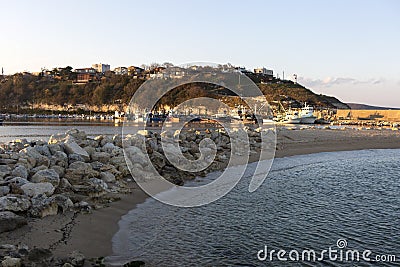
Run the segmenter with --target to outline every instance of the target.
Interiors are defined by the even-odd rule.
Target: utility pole
[[[284,71],[283,72],[283,76],[282,80],[286,79],[285,78]]]

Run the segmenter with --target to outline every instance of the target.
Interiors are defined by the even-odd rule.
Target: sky
[[[107,63],[113,67],[169,62],[177,65],[192,62],[229,63],[247,68],[264,67],[271,69],[282,78],[284,71],[286,79],[293,79],[293,74],[297,74],[299,82],[317,93],[332,95],[344,101],[400,108],[400,1],[394,0],[332,0],[322,1],[316,0],[244,1],[230,0],[196,1],[192,0],[112,1],[89,0],[83,1],[14,1],[0,0],[1,15],[0,20],[0,65],[6,74],[24,71],[38,72],[43,67],[49,68],[71,66],[75,68],[87,67],[94,63]]]

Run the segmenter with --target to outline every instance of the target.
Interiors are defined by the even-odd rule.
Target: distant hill
[[[350,107],[346,104],[334,97],[315,93],[309,89],[300,84],[289,81],[285,81],[284,83],[280,83],[258,84],[258,85],[268,101],[279,101],[292,100],[298,103],[299,107],[305,102],[315,107],[324,107],[342,109],[349,109]]]
[[[354,103],[346,103],[351,109],[356,110],[389,110],[400,110],[400,108],[383,107],[377,106],[373,106],[364,104]]]

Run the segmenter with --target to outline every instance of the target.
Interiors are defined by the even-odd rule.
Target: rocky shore
[[[73,224],[75,214],[86,213],[102,208],[119,199],[122,194],[131,193],[132,178],[124,156],[124,147],[129,159],[128,162],[135,173],[144,179],[150,178],[152,166],[164,177],[177,185],[183,185],[185,179],[191,179],[225,167],[229,161],[230,147],[230,139],[226,132],[217,129],[211,130],[206,129],[202,132],[190,130],[173,137],[177,133],[167,132],[160,133],[147,131],[140,131],[136,134],[127,136],[123,139],[120,135],[89,138],[85,132],[73,129],[65,133],[51,136],[48,142],[38,141],[17,140],[0,145],[0,233],[13,231],[29,224],[34,219],[70,213]],[[54,257],[51,250],[64,240],[60,240],[49,247],[43,248],[30,248],[23,244],[1,244],[0,249],[0,261],[3,266],[83,266],[85,257],[78,251],[64,257]],[[178,170],[166,158],[161,143],[161,136],[179,140],[181,151],[186,158],[192,160],[200,157],[199,143],[206,137],[212,139],[216,144],[216,160],[206,169],[195,173]],[[256,149],[260,136],[260,132],[248,128],[247,134],[250,136],[252,149]],[[148,165],[145,154],[149,155],[152,165]],[[64,231],[63,238],[68,238],[68,231]]]
[[[187,179],[205,175],[210,172],[224,168],[228,163],[232,145],[227,133],[218,129],[200,131],[188,130],[176,137],[176,132],[139,131],[134,135],[122,137],[118,135],[113,137],[105,136],[89,137],[82,131],[74,130],[51,136],[48,142],[21,140],[0,144],[0,266],[104,266],[102,256],[111,255],[111,238],[118,228],[117,223],[120,217],[134,207],[135,203],[143,202],[146,196],[137,186],[131,177],[124,155],[124,147],[131,160],[130,166],[138,176],[151,179],[152,173],[145,156],[147,154],[156,170],[166,178],[179,186]],[[400,135],[398,131],[380,130],[320,129],[311,128],[301,129],[277,128],[277,157],[320,152],[374,148],[400,148]],[[162,137],[173,139],[178,139],[182,154],[188,159],[196,159],[200,157],[199,144],[206,136],[214,141],[216,154],[215,160],[207,169],[194,173],[177,170],[167,159],[160,142]],[[247,129],[251,153],[250,161],[258,160],[257,153],[261,147],[260,138],[263,133],[256,129]],[[234,144],[233,152],[241,154],[240,145]],[[140,266],[140,262],[135,262],[130,266]]]

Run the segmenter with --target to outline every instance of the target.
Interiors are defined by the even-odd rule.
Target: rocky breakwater
[[[17,140],[0,145],[0,233],[14,230],[28,224],[31,218],[40,218],[66,212],[89,212],[93,209],[102,207],[113,201],[118,200],[121,193],[130,193],[129,185],[132,181],[129,168],[138,179],[152,179],[154,169],[165,178],[178,185],[182,185],[186,179],[192,179],[197,176],[202,176],[212,171],[223,169],[228,163],[231,151],[240,154],[246,147],[246,142],[231,144],[230,138],[226,132],[221,130],[207,130],[201,131],[191,130],[171,132],[161,132],[139,131],[135,134],[122,137],[118,135],[113,137],[105,136],[98,136],[94,138],[88,138],[85,132],[73,129],[65,133],[51,136],[48,142],[38,141]],[[180,151],[185,158],[193,161],[202,156],[214,155],[212,162],[208,168],[197,172],[183,171],[171,164],[164,152],[165,147],[178,143]],[[264,133],[259,130],[247,129],[250,147],[256,150],[260,148],[260,136]],[[210,138],[214,144],[210,144],[202,155],[199,146],[204,138]],[[10,261],[11,254],[0,249],[0,261]],[[186,170],[190,170],[190,166],[186,166]]]

